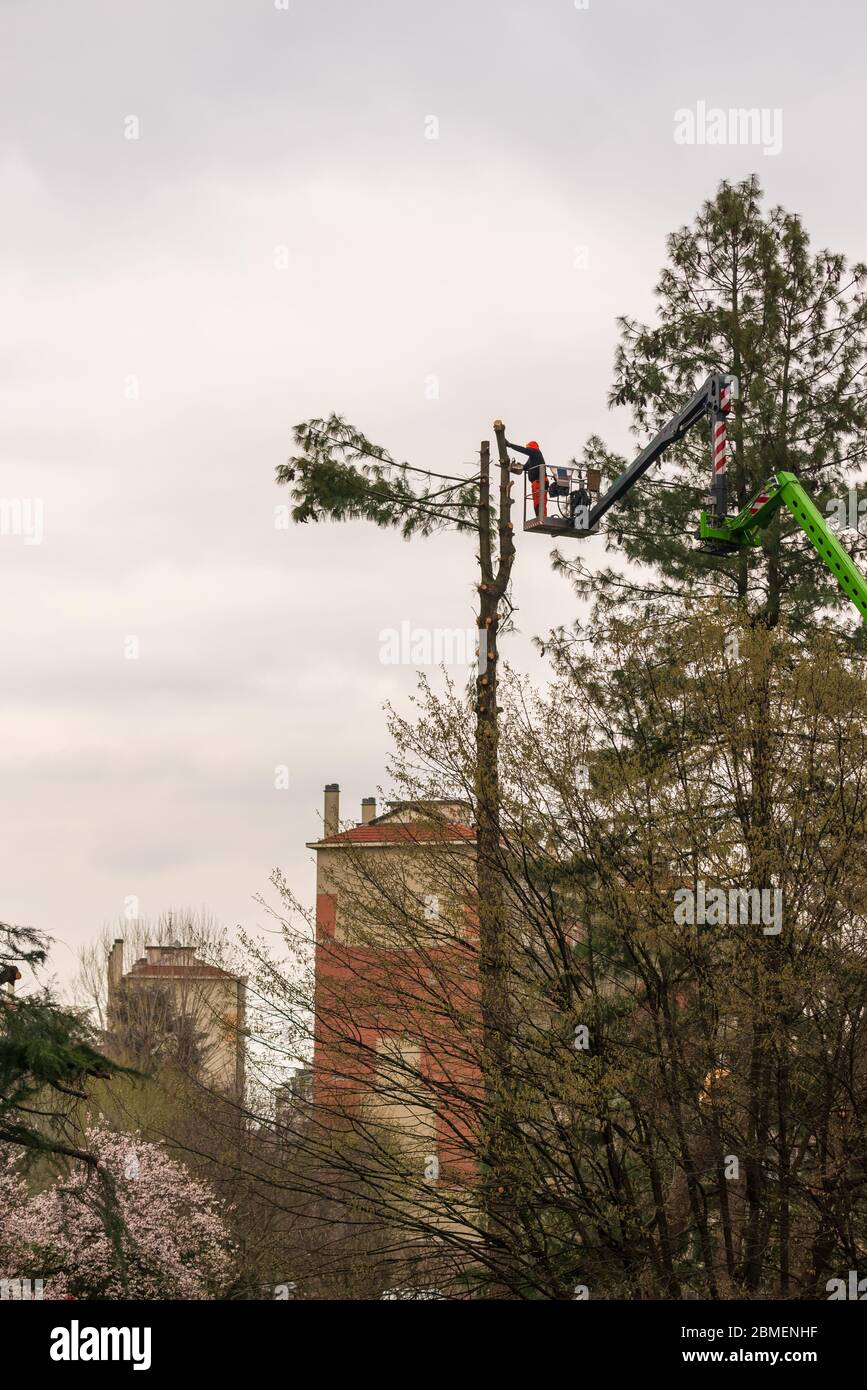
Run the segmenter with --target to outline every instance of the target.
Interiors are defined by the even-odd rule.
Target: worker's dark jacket
[[[540,449],[531,449],[505,441],[507,449],[513,450],[528,457],[523,469],[532,482],[540,479],[540,466],[544,469],[545,461]]]

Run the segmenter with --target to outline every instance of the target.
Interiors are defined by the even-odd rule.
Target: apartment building
[[[108,999],[107,1016],[109,1044],[151,1067],[171,1058],[198,1076],[203,1082],[237,1099],[243,1098],[245,1077],[245,1026],[246,980],[196,957],[194,946],[177,943],[145,946],[145,954],[124,971],[124,939],[115,939],[108,960]]]
[[[396,1143],[417,1153],[446,1177],[471,1170],[469,1134],[480,1085],[478,1066],[478,997],[472,944],[475,836],[466,804],[456,799],[392,803],[379,815],[373,796],[362,800],[358,822],[341,822],[339,785],[325,787],[322,836],[308,845],[316,853],[316,994],[312,1105],[321,1122],[334,1123],[354,1115],[376,1123]]]

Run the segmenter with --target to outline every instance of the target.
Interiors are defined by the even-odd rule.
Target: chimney
[[[337,834],[339,830],[339,784],[331,783],[325,785],[324,794],[324,816],[323,833],[325,837]]]
[[[375,797],[370,796],[362,799],[361,808],[361,825],[367,824],[374,820],[376,816],[376,801]]]
[[[148,964],[160,964],[174,966],[184,970],[193,967],[196,963],[194,954],[195,946],[184,945],[174,942],[172,943],[146,947]]]
[[[121,983],[123,974],[123,962],[124,942],[122,938],[116,938],[113,943],[108,959],[108,985],[110,994],[117,990]]]
[[[107,1003],[106,1020],[109,1031],[113,1030],[116,1024],[118,1006],[119,1002],[118,997],[122,988],[123,970],[124,940],[120,938],[115,938],[108,956],[107,971]]]

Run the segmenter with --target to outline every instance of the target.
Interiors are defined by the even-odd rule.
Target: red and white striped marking
[[[725,420],[719,420],[714,422],[713,441],[713,465],[715,475],[725,473],[727,464],[727,445],[726,424]]]
[[[769,493],[764,492],[755,498],[749,509],[751,514],[757,513],[761,506],[769,500]]]

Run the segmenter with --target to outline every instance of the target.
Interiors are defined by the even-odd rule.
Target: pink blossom
[[[118,1134],[99,1124],[86,1132],[86,1146],[115,1181],[118,1209],[124,1228],[120,1241],[126,1272],[121,1268],[100,1211],[105,1205],[104,1188],[86,1165],[78,1164],[43,1191],[31,1194],[15,1167],[15,1154],[0,1152],[0,1279],[43,1278],[45,1298],[106,1298],[198,1300],[219,1297],[226,1289],[232,1276],[232,1246],[225,1207],[207,1184],[197,1180],[158,1143],[145,1141],[137,1134]]]

